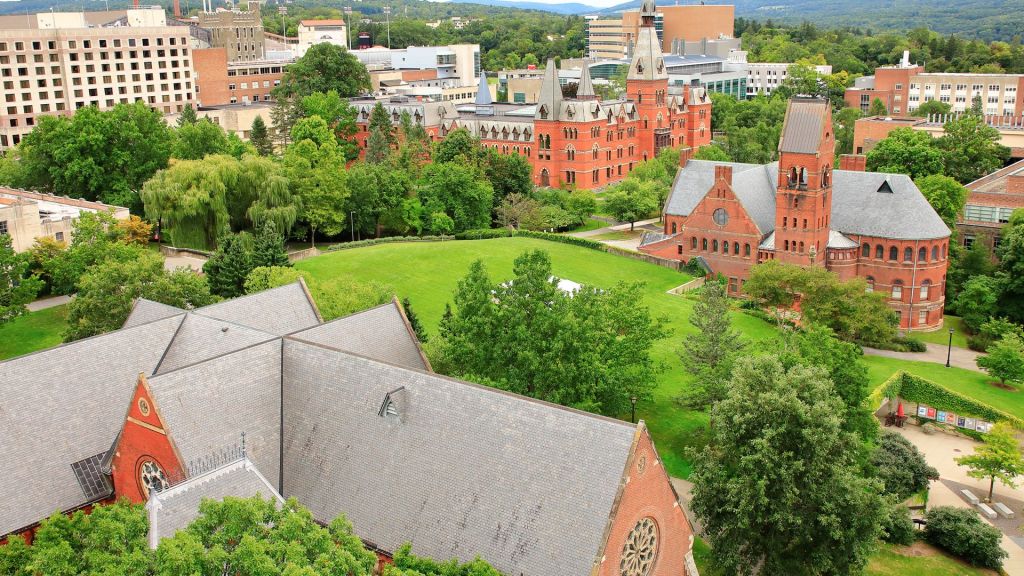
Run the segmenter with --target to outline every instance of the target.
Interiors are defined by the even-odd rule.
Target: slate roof
[[[435,558],[470,560],[478,554],[506,575],[540,576],[589,574],[598,556],[637,428],[629,424],[543,403],[492,389],[400,367],[286,338],[284,343],[285,413],[285,495],[299,498],[322,521],[344,512],[361,537],[388,551],[412,540],[417,553]],[[397,415],[380,415],[383,399],[400,385],[404,387],[402,407]]]
[[[255,344],[276,338],[271,334],[236,324],[188,312],[155,372],[158,374],[167,372]]]
[[[374,359],[417,370],[430,370],[416,340],[410,333],[410,329],[397,303],[392,302],[380,306],[326,323],[292,335],[298,339],[324,345],[351,352]]]
[[[259,472],[253,463],[246,458],[242,458],[188,479],[161,492],[152,492],[146,507],[149,523],[149,544],[151,548],[156,548],[161,538],[173,536],[177,531],[186,528],[199,514],[199,505],[205,499],[222,500],[226,497],[248,498],[259,495],[265,499],[272,498],[283,504],[284,500],[269,481]]]
[[[0,363],[0,527],[0,535],[28,526],[59,510],[76,508],[90,501],[81,486],[71,465],[109,450],[124,421],[125,412],[140,373],[150,373],[155,367],[181,321],[181,317],[173,317],[82,340]]]
[[[211,305],[195,310],[198,314],[235,323],[280,336],[317,325],[320,321],[318,313],[302,284],[299,282]]]
[[[138,298],[135,302],[131,311],[122,328],[129,328],[157,320],[185,313],[182,309],[142,298]]]
[[[824,99],[801,97],[794,97],[788,103],[778,149],[781,152],[813,154],[818,151],[824,129],[825,123],[831,123],[831,110],[829,102]]]
[[[830,230],[827,244],[827,248],[842,249],[857,248],[859,244],[841,233],[834,230]]]
[[[907,175],[839,170],[834,170],[833,175],[831,226],[833,230],[848,236],[861,235],[892,239],[931,239],[948,237],[951,232]],[[778,162],[764,165],[691,160],[678,173],[665,207],[665,214],[688,216],[704,197],[714,183],[714,166],[727,165],[733,168],[732,189],[763,235],[774,231],[776,204],[775,194],[778,177]],[[888,183],[891,193],[878,191],[884,182]]]

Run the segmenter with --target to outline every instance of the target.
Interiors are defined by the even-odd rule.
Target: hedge
[[[512,237],[523,237],[534,238],[563,243],[596,250],[605,251],[606,246],[600,242],[583,238],[544,232],[503,228],[487,229],[469,230],[456,234],[455,238],[461,240],[469,240],[490,239]]]
[[[327,251],[333,251],[364,247],[380,244],[403,242],[426,242],[452,240],[457,238],[454,236],[396,236],[394,237],[385,237],[335,244],[327,248]]]
[[[993,422],[1004,421],[1019,429],[1024,430],[1024,420],[1009,414],[918,376],[900,370],[892,376],[876,389],[869,397],[872,410],[877,409],[883,399],[899,397],[909,401],[926,404],[941,410],[988,420]]]

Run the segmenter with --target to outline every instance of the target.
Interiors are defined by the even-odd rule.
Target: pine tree
[[[389,143],[388,145],[387,137],[381,130],[374,128],[371,132],[367,142],[367,147],[365,157],[366,162],[372,164],[379,164],[385,162],[389,157],[391,150]]]
[[[731,374],[733,364],[744,347],[739,332],[732,328],[729,314],[730,302],[724,285],[716,280],[706,284],[689,320],[698,331],[685,337],[681,354],[685,370],[695,377],[694,385],[682,400],[687,404],[703,406],[715,403],[725,396],[727,382]]]
[[[206,276],[210,286],[210,292],[226,298],[232,298],[244,294],[244,283],[247,276],[253,267],[252,262],[251,252],[246,245],[248,239],[241,234],[233,234],[226,228],[218,239],[218,246],[216,250],[203,266],[203,271]]]
[[[270,138],[268,129],[261,116],[257,116],[253,122],[250,133],[250,142],[261,156],[270,156],[273,152],[273,144]]]
[[[380,102],[377,102],[371,112],[368,127],[371,133],[378,129],[386,138],[387,143],[389,147],[393,147],[397,145],[397,139],[391,119],[386,110]]]
[[[186,104],[182,110],[177,122],[178,127],[181,127],[187,124],[196,124],[198,120],[197,115],[191,104]]]
[[[405,297],[402,301],[402,306],[404,310],[410,326],[413,330],[418,340],[423,343],[428,341],[428,335],[411,306],[409,298]],[[448,311],[450,314],[450,307]]]
[[[261,266],[271,266],[288,267],[292,265],[288,258],[283,235],[279,234],[273,222],[268,220],[260,229],[254,238],[251,261],[253,268]]]

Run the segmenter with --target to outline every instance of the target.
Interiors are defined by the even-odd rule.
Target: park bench
[[[994,503],[992,507],[1002,516],[1005,518],[1010,519],[1014,518],[1014,513],[1009,507],[1002,503]]]
[[[976,505],[979,510],[981,514],[989,519],[993,519],[997,518],[997,513],[990,507],[986,504],[980,502]]]
[[[972,506],[976,506],[980,503],[980,499],[976,496],[968,489],[963,489],[960,491],[963,496]]]

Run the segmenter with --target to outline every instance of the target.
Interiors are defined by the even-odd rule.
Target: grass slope
[[[413,308],[423,321],[429,333],[435,333],[446,302],[450,302],[457,283],[476,259],[483,259],[493,280],[502,280],[511,277],[513,260],[525,250],[542,249],[551,255],[554,274],[563,278],[600,287],[611,287],[618,281],[645,281],[644,301],[654,316],[666,318],[669,335],[655,345],[654,356],[667,368],[659,377],[653,401],[637,404],[637,416],[647,422],[670,474],[683,477],[689,474],[690,468],[685,456],[686,446],[700,443],[700,430],[706,427],[708,419],[705,413],[682,409],[674,401],[688,381],[677,354],[682,336],[693,330],[688,321],[694,302],[665,292],[689,280],[689,276],[651,264],[580,247],[529,238],[505,238],[505,239],[432,243],[388,244],[335,252],[296,263],[296,267],[309,272],[319,278],[347,275],[364,280],[373,280],[390,285],[400,298],[409,297]],[[766,339],[774,334],[773,326],[747,315],[735,314],[736,327],[752,339]],[[619,416],[628,420],[629,413]]]
[[[3,360],[60,344],[62,340],[61,335],[66,326],[67,305],[62,305],[35,312],[27,313],[0,327],[0,360]]]
[[[910,337],[919,341],[943,346],[947,346],[949,342],[949,329],[953,327],[954,331],[952,343],[955,347],[967,348],[967,329],[960,317],[946,315],[944,319],[944,323],[941,329],[929,332],[919,332],[911,333]]]

